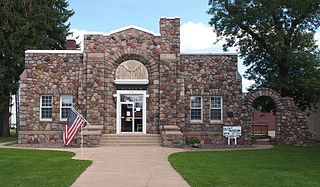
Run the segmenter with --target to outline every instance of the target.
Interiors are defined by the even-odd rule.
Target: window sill
[[[53,120],[51,119],[40,119],[40,121],[48,121],[49,122]]]
[[[224,124],[223,121],[211,120],[210,119],[210,124],[213,124],[220,125]]]
[[[61,122],[67,122],[67,119],[60,119]]]
[[[190,120],[190,123],[193,124],[203,124],[203,120]]]

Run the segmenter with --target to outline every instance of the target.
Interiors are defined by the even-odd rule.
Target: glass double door
[[[120,103],[121,110],[120,108],[121,114],[121,132],[125,133],[134,132],[143,132],[143,95],[137,95],[121,94]]]

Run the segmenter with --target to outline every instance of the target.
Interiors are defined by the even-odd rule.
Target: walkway
[[[183,149],[166,148],[158,146],[151,146],[149,147],[108,147],[88,148],[84,149],[83,158],[81,155],[81,149],[74,149],[73,151],[77,153],[75,159],[89,159],[94,161],[92,165],[76,180],[72,187],[82,187],[93,186],[97,187],[101,186],[124,187],[180,187],[184,187],[189,186],[177,172],[173,169],[168,161],[168,155],[177,152],[183,151]]]

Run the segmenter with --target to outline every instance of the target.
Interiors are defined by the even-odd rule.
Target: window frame
[[[210,122],[223,122],[223,97],[221,96],[211,96],[210,99],[210,103],[209,110],[210,108],[209,114],[209,118]],[[212,118],[211,112],[212,114],[212,110],[218,110],[216,109],[220,109],[221,113],[220,116],[221,114],[220,118],[221,118],[220,120],[216,119],[212,119],[211,116]],[[221,107],[220,108],[214,107],[211,106],[212,100],[212,98],[220,98],[220,103]]]
[[[40,95],[40,114],[39,118],[40,116],[40,121],[52,121],[53,113],[53,95],[47,94],[43,95]],[[50,109],[51,107],[51,118],[43,118],[42,115],[42,109],[44,108],[48,108]],[[44,96],[50,96],[51,98],[51,106],[42,106],[43,100],[42,102],[42,97]]]
[[[73,107],[73,95],[61,95],[60,98],[60,107],[59,105],[60,111],[60,116],[59,114],[60,118],[60,121],[67,121],[68,118],[62,118],[62,109],[65,108],[69,108]],[[62,100],[64,96],[71,96],[71,106],[70,107],[68,106],[62,106]]]
[[[190,121],[193,122],[202,122],[203,120],[203,97],[201,96],[191,96],[190,99]],[[194,97],[200,97],[201,101],[201,104],[200,108],[196,108],[192,107],[192,103],[191,105],[192,99]],[[201,111],[201,119],[192,119],[192,110],[194,109],[200,109]]]

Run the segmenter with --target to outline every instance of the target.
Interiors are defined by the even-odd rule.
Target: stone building
[[[243,105],[244,97],[241,92],[241,77],[237,70],[237,54],[230,53],[210,54],[180,54],[180,18],[160,18],[160,33],[156,34],[138,27],[131,26],[118,30],[107,35],[97,34],[84,36],[84,50],[80,51],[69,45],[66,50],[29,50],[25,52],[25,70],[21,76],[19,143],[43,143],[62,144],[62,136],[63,128],[66,122],[66,111],[71,106],[78,110],[91,124],[85,127],[84,136],[84,141],[87,146],[97,146],[107,138],[120,136],[135,137],[142,136],[159,137],[162,145],[175,146],[180,146],[192,139],[198,139],[204,144],[225,144],[226,140],[221,133],[224,125],[241,125],[244,129],[239,143],[248,143],[250,130],[245,120],[250,115],[243,112]],[[74,144],[79,142],[76,137]]]

